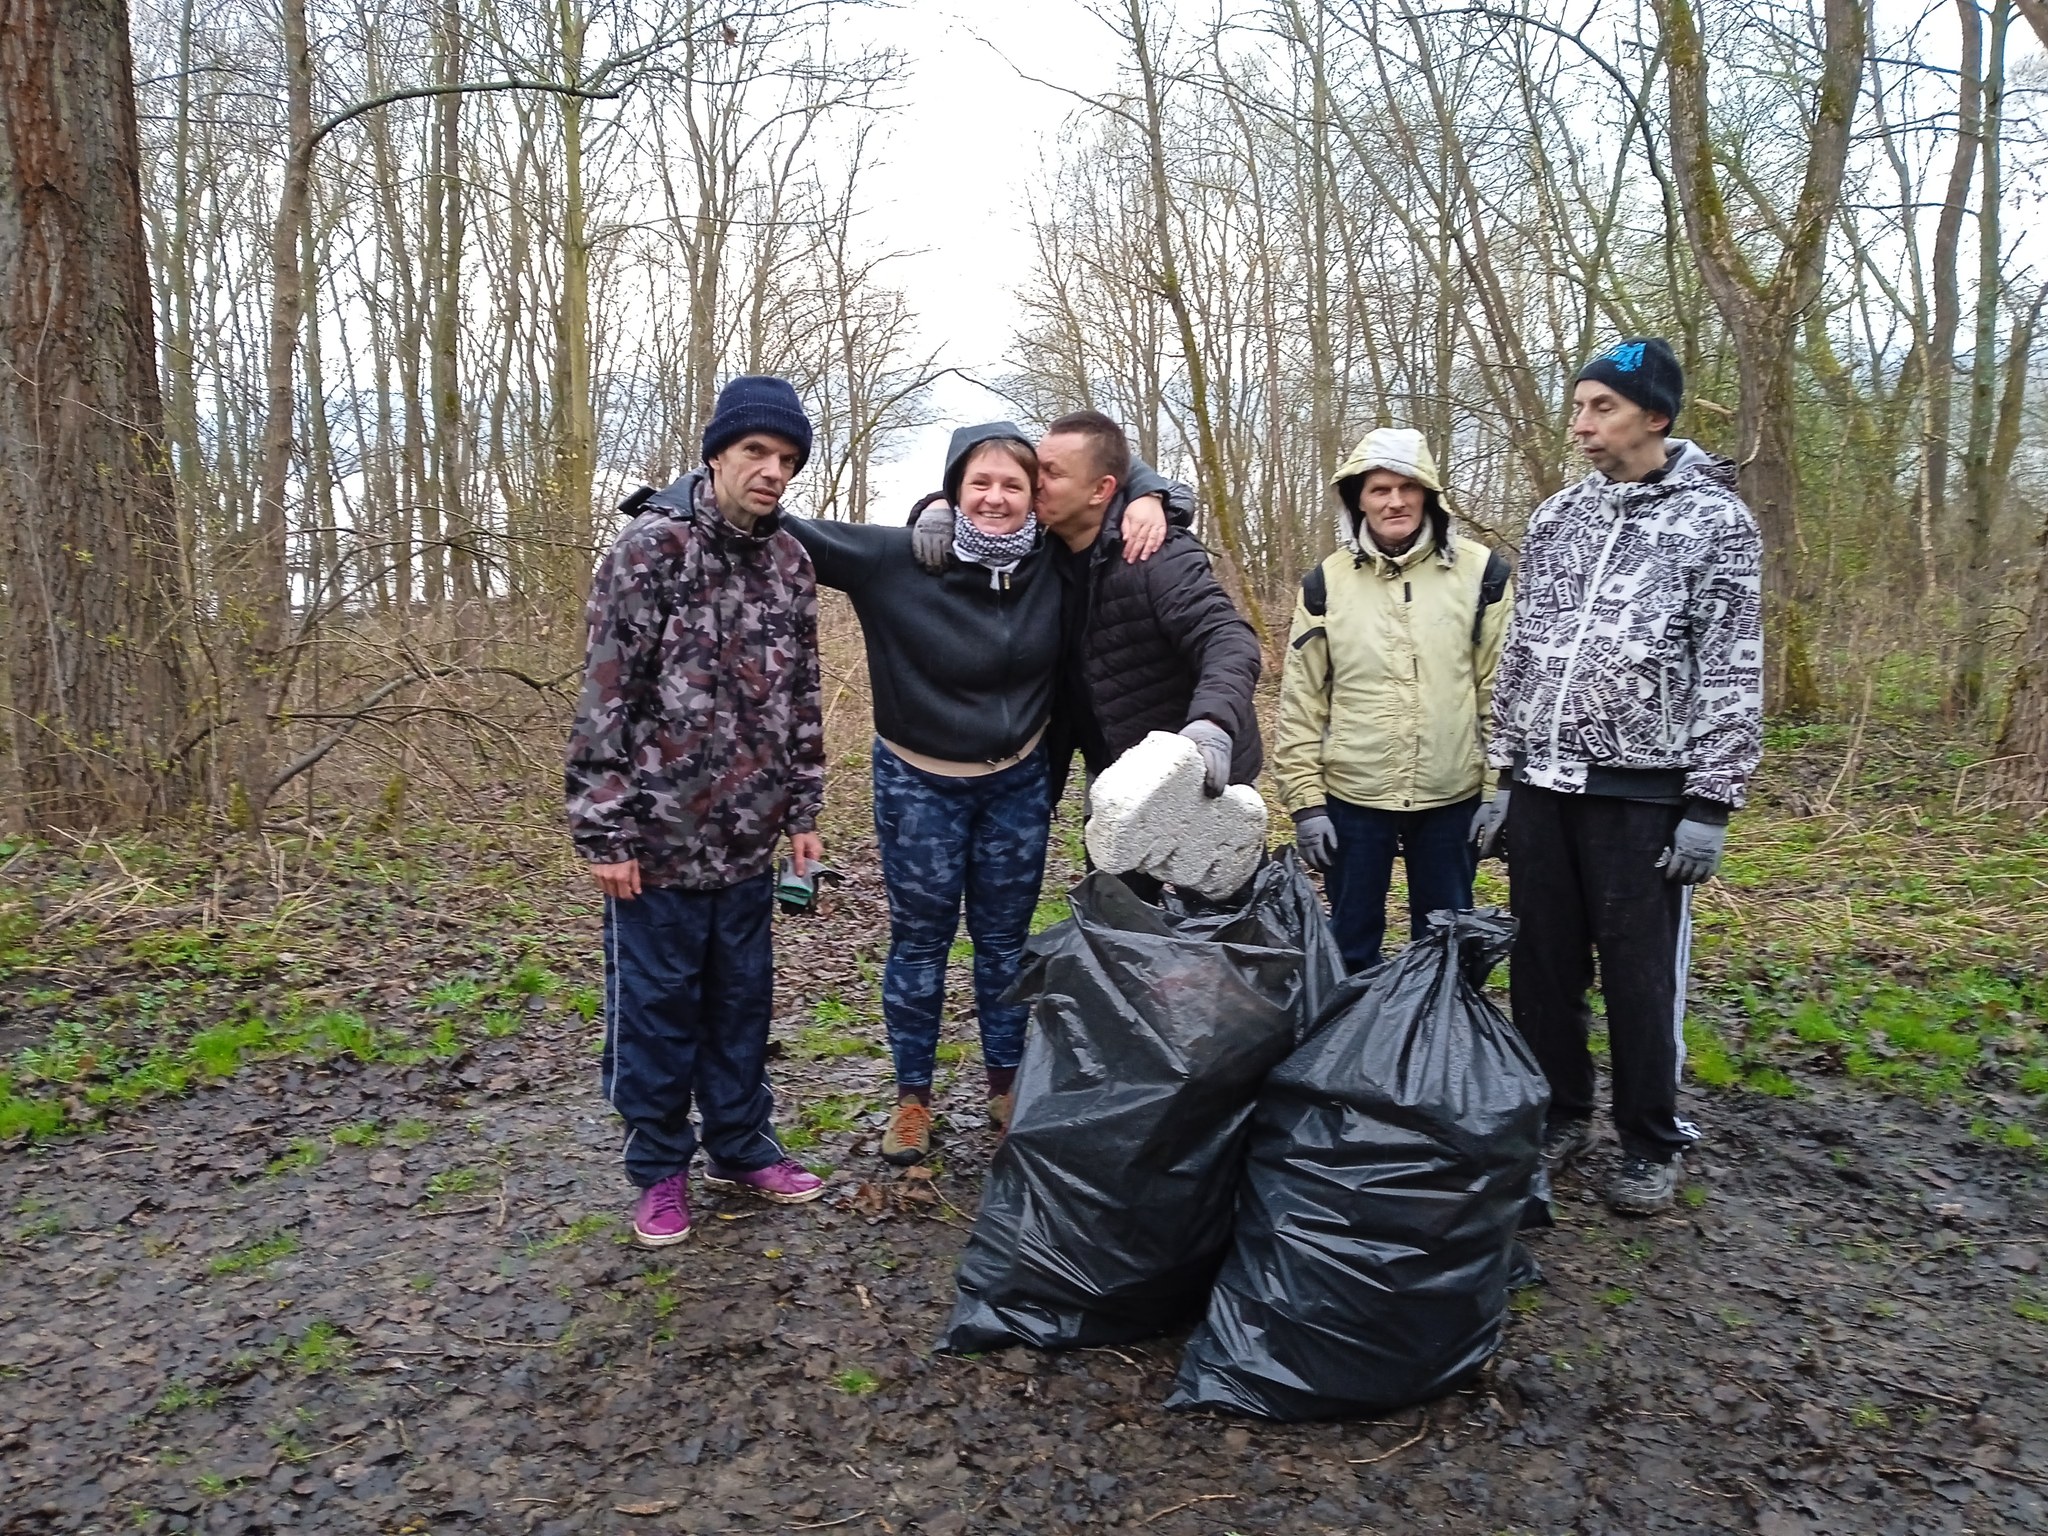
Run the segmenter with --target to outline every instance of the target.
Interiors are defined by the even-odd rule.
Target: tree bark
[[[1994,752],[1993,782],[2013,802],[2048,807],[2048,521],[2043,521],[2028,620]]]
[[[1958,250],[1981,134],[1981,83],[1982,21],[1978,0],[1956,0],[1961,32],[1956,140],[1935,236],[1930,277],[1933,315],[1928,337],[1926,424],[1922,520],[1930,544],[1937,548],[1948,529],[1947,498],[1955,368],[1955,341],[1960,322]]]
[[[1765,548],[1764,586],[1772,654],[1766,688],[1773,708],[1794,716],[1812,713],[1819,704],[1807,637],[1806,592],[1799,568],[1792,349],[1801,317],[1819,295],[1829,230],[1838,210],[1852,122],[1864,67],[1867,15],[1861,0],[1823,0],[1824,58],[1817,88],[1799,201],[1784,224],[1775,267],[1766,278],[1752,268],[1724,199],[1718,164],[1722,156],[1709,127],[1706,50],[1689,0],[1657,0],[1668,54],[1672,160],[1688,235],[1703,281],[1735,340],[1740,355],[1738,428],[1742,491],[1758,520]]]
[[[153,306],[144,239],[128,15],[125,0],[0,0],[0,419],[0,583],[8,611],[9,731],[25,813],[37,825],[82,828],[126,823],[182,803],[187,783],[170,753],[184,715],[185,681],[176,515],[165,449]]]
[[[1201,494],[1224,549],[1242,579],[1246,614],[1263,647],[1268,640],[1262,607],[1244,559],[1242,534],[1231,498],[1209,400],[1207,367],[1176,263],[1170,197],[1166,175],[1162,96],[1147,27],[1144,0],[1126,0],[1126,16],[1143,92],[1158,285],[1176,320],[1188,376],[1191,412],[1195,420],[1200,464]]]
[[[270,797],[273,749],[269,719],[288,666],[286,642],[290,598],[287,567],[287,501],[295,427],[295,355],[305,307],[300,252],[309,201],[310,158],[314,147],[311,104],[312,68],[305,0],[282,0],[287,103],[287,151],[269,251],[272,283],[265,382],[266,411],[259,453],[258,495],[254,522],[236,552],[229,603],[239,694],[234,771],[238,819],[259,826]]]
[[[1973,714],[1983,699],[1988,635],[1996,582],[1991,559],[1991,525],[2003,484],[1994,470],[1993,451],[1998,419],[1998,312],[2003,295],[2001,258],[2002,128],[2004,109],[2004,58],[2011,11],[2009,0],[1994,0],[1983,65],[1979,149],[1981,177],[1977,223],[1979,262],[1977,277],[1964,462],[1963,548],[1958,583],[1960,633],[1956,668],[1951,680],[1948,701],[1950,713],[1960,718]],[[2025,356],[2009,356],[2006,368],[2026,368]]]

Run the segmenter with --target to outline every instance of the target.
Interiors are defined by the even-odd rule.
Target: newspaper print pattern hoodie
[[[1755,520],[1735,490],[1736,466],[1682,439],[1672,439],[1663,474],[1647,482],[1616,483],[1597,471],[1541,504],[1532,518],[1516,575],[1513,616],[1495,687],[1489,761],[1496,768],[1516,767],[1521,781],[1562,792],[1584,792],[1589,766],[1686,771],[1685,795],[1739,808],[1761,756],[1762,692],[1761,538]]]

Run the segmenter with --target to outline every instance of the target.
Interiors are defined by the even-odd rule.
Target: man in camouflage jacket
[[[824,785],[816,588],[809,556],[780,524],[780,495],[810,453],[812,429],[792,388],[782,379],[738,377],[727,385],[703,437],[704,468],[626,503],[635,515],[593,576],[585,679],[567,751],[566,796],[573,841],[606,895],[604,1094],[626,1123],[625,1172],[641,1190],[635,1236],[648,1247],[681,1242],[691,1227],[686,1185],[698,1138],[689,1116],[693,1097],[702,1117],[708,1181],[786,1203],[816,1198],[822,1182],[788,1158],[774,1132],[765,1058],[773,992],[771,934],[777,840],[787,833],[800,872],[823,854],[815,829]]]
[[[1683,374],[1663,340],[1626,340],[1587,364],[1574,384],[1572,434],[1595,468],[1583,481],[1546,501],[1534,514],[1521,552],[1511,624],[1495,684],[1489,762],[1502,771],[1496,798],[1473,821],[1482,856],[1506,842],[1517,931],[1510,969],[1514,1020],[1546,1072],[1552,1095],[1544,1158],[1556,1170],[1590,1145],[1595,1078],[1587,997],[1597,950],[1611,1052],[1614,1120],[1624,1159],[1607,1195],[1615,1210],[1647,1215],[1673,1204],[1682,1153],[1698,1133],[1677,1115],[1692,887],[1718,869],[1730,813],[1741,806],[1762,751],[1761,537],[1728,462],[1667,434],[1682,400]]]

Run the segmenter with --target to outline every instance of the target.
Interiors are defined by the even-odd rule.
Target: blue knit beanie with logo
[[[739,376],[728,381],[719,394],[714,411],[702,434],[702,453],[706,462],[750,433],[770,433],[793,442],[798,448],[798,470],[807,462],[813,443],[813,427],[791,383],[775,376]]]
[[[1661,337],[1629,338],[1595,356],[1583,366],[1573,382],[1592,381],[1604,384],[1647,411],[1677,420],[1683,396],[1683,372],[1671,346]]]

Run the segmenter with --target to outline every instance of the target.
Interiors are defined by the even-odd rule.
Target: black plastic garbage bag
[[[1526,1044],[1480,988],[1511,942],[1513,920],[1495,911],[1433,914],[1430,931],[1385,965],[1347,980],[1306,1042],[1270,1075],[1253,1118],[1233,1246],[1214,1284],[1205,1320],[1189,1341],[1168,1407],[1206,1407],[1286,1420],[1374,1415],[1442,1395],[1474,1374],[1499,1345],[1510,1287],[1536,1278],[1516,1239],[1537,1170],[1548,1088]]]
[[[966,1353],[1021,1343],[1054,1350],[1131,1341],[1189,1324],[1198,1317],[1229,1238],[1247,1121],[1264,1075],[1291,1051],[1343,972],[1313,890],[1290,849],[1261,868],[1236,909],[1149,906],[1115,876],[1096,872],[1071,893],[1074,917],[1035,939],[1015,993],[1033,1000],[1032,1022],[1016,1084],[1011,1126],[992,1163],[977,1220],[959,1269],[957,1302],[939,1349]]]

